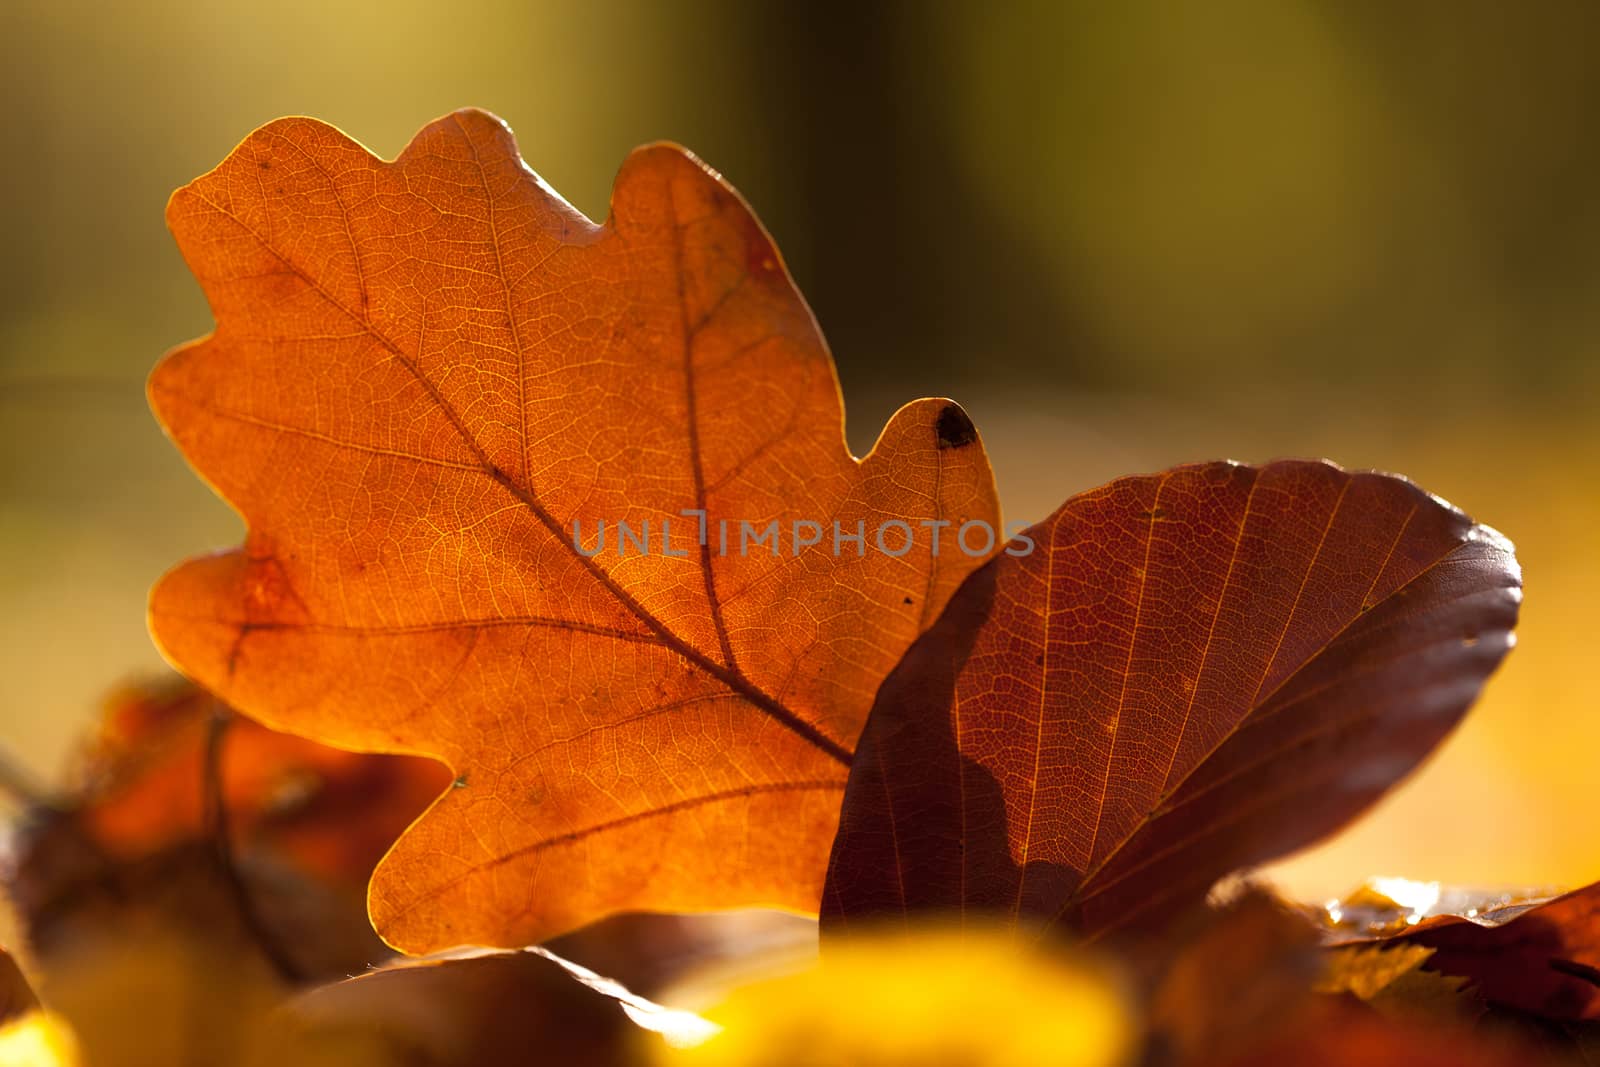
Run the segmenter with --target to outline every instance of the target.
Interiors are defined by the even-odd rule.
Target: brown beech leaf
[[[483,112],[463,111],[430,125],[390,164],[319,121],[284,119],[255,132],[215,170],[174,194],[168,220],[217,317],[216,334],[172,353],[151,376],[150,401],[178,447],[250,524],[243,549],[175,569],[152,593],[151,630],[175,664],[262,723],[349,749],[434,755],[457,772],[456,784],[396,846],[375,875],[368,901],[375,924],[390,943],[416,953],[465,942],[524,945],[616,911],[766,904],[813,909],[851,752],[878,684],[978,560],[949,544],[964,521],[997,522],[992,476],[970,420],[949,401],[921,400],[898,411],[863,461],[847,452],[833,361],[770,239],[736,193],[683,149],[662,145],[635,151],[618,174],[607,224],[593,225],[527,170],[505,125]],[[776,521],[779,545],[741,541],[744,521],[759,535]],[[923,521],[952,523],[939,554]],[[592,556],[600,522],[612,541]]]
[[[1556,1020],[1600,1020],[1600,882],[1548,900],[1507,904],[1466,915],[1440,914],[1426,916],[1396,935],[1364,944],[1398,952],[1404,946],[1422,946],[1433,950],[1421,966],[1427,970],[1464,979],[1487,1001]]]
[[[1217,462],[1120,480],[1073,498],[1027,534],[1038,548],[1026,556],[1001,555],[967,580],[935,627],[916,643],[880,690],[851,774],[822,907],[833,930],[859,916],[904,914],[920,909],[975,909],[1073,929],[1090,937],[1159,925],[1199,902],[1217,877],[1309,844],[1343,826],[1415,766],[1455,724],[1510,646],[1520,598],[1520,575],[1508,541],[1402,479],[1303,460],[1256,467]]]

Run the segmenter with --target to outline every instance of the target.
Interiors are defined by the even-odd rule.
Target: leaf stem
[[[288,954],[262,918],[250,890],[238,868],[231,838],[222,770],[225,741],[233,719],[232,713],[219,702],[214,702],[207,733],[202,787],[204,810],[219,872],[236,906],[243,928],[275,971],[288,983],[301,983],[307,976],[297,962]]]

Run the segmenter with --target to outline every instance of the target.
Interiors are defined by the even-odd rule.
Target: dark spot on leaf
[[[937,440],[939,449],[961,448],[974,442],[977,436],[975,426],[963,409],[951,403],[940,412],[936,425]]]
[[[1153,509],[1142,512],[1140,517],[1152,521],[1157,521],[1165,519],[1169,514],[1165,508],[1158,507]]]
[[[259,161],[258,166],[263,170],[271,170],[271,165],[270,161],[264,159]]]
[[[458,789],[466,788],[468,784],[467,774],[462,774],[452,781],[452,787]]]
[[[909,596],[903,597],[903,605],[913,605],[913,599]]]

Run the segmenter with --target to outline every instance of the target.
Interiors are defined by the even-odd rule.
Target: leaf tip
[[[947,402],[941,409],[936,421],[935,428],[937,442],[939,449],[952,449],[966,447],[977,440],[977,431],[973,422],[961,406],[953,402]]]

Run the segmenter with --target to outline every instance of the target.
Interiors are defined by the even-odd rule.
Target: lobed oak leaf
[[[527,170],[506,127],[487,113],[465,110],[427,126],[393,162],[382,162],[327,124],[287,118],[253,133],[214,171],[173,194],[168,223],[213,306],[217,332],[169,355],[150,378],[150,401],[172,439],[250,527],[242,549],[178,567],[152,593],[149,621],[158,644],[181,669],[263,724],[350,749],[435,756],[456,771],[456,785],[396,845],[374,876],[368,902],[375,926],[392,945],[417,953],[461,943],[525,945],[617,911],[764,905],[814,909],[851,751],[878,684],[980,559],[932,545],[929,523],[998,522],[992,476],[970,420],[949,401],[919,400],[896,413],[865,460],[848,454],[833,361],[770,239],[736,193],[683,149],[660,145],[635,151],[617,176],[609,222],[593,225]],[[720,522],[816,526],[871,538],[896,521],[918,536],[909,551],[861,551],[846,540],[722,553]],[[651,552],[624,551],[618,523],[651,528]],[[589,555],[602,521],[618,535],[609,549]]]
[[[1039,548],[1029,556],[999,556],[965,582],[936,626],[916,643],[880,690],[852,770],[823,900],[825,928],[836,932],[858,917],[933,909],[986,911],[1096,937],[1160,926],[1198,905],[1219,876],[1293,851],[1339,829],[1414,767],[1454,726],[1509,648],[1520,601],[1520,573],[1508,541],[1406,481],[1317,462],[1281,461],[1258,467],[1215,462],[1123,479],[1075,497],[1026,534]]]

